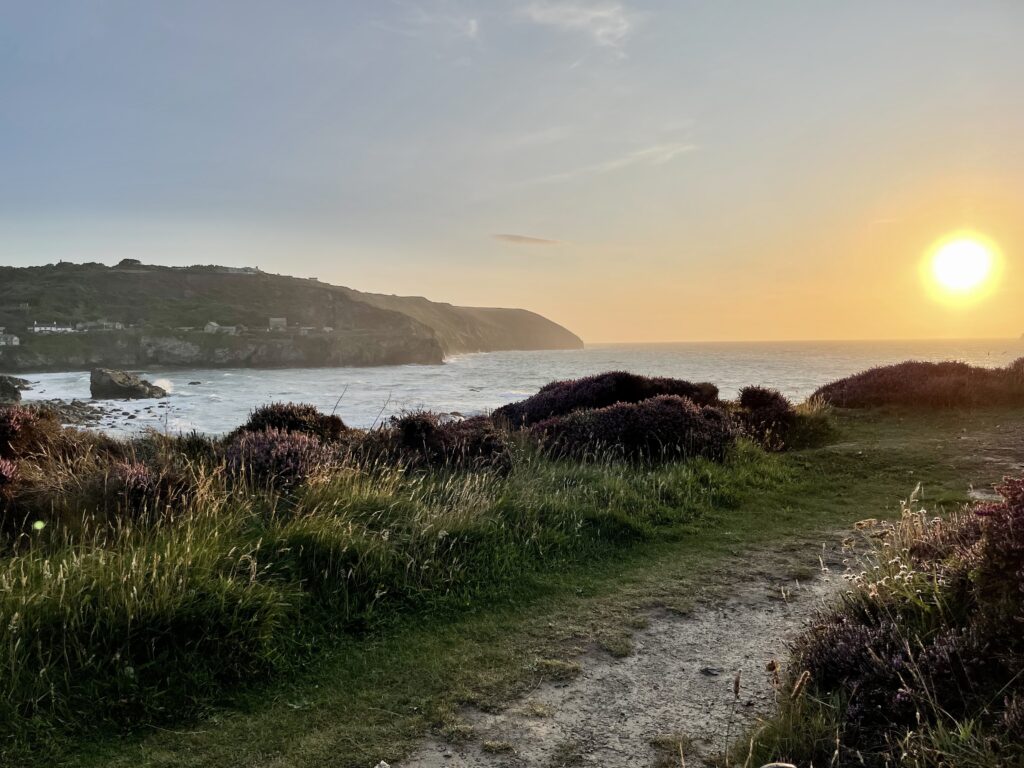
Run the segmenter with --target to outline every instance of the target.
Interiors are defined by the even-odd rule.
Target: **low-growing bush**
[[[893,365],[878,367],[833,382],[818,389],[814,396],[833,406],[847,408],[862,408],[892,405],[920,408],[936,408],[1020,405],[1024,404],[1024,357],[1004,368],[987,368],[969,365],[962,362],[930,362],[908,361]]]
[[[999,488],[1003,501],[983,504],[948,521],[908,509],[899,523],[888,528],[865,570],[854,578],[853,589],[795,643],[789,685],[805,678],[808,690],[799,699],[783,697],[779,715],[752,738],[749,762],[756,765],[775,760],[800,764],[878,767],[896,765],[974,767],[1024,765],[1024,743],[1019,738],[1024,687],[1024,479],[1012,479]],[[820,739],[821,723],[830,722],[831,738]]]
[[[244,431],[254,432],[272,430],[301,433],[313,436],[324,442],[338,440],[347,429],[341,418],[333,414],[324,414],[313,405],[292,403],[273,403],[259,407],[253,411],[248,420],[240,429]]]
[[[232,475],[259,486],[270,485],[282,489],[294,486],[306,480],[326,461],[327,455],[320,440],[314,436],[300,432],[287,432],[273,429],[252,432],[244,431],[236,435],[226,447],[227,466]]]
[[[483,469],[506,471],[511,465],[509,435],[496,427],[491,419],[481,416],[464,419],[454,419],[428,412],[415,412],[392,418],[382,428],[370,431],[351,444],[351,449],[363,460],[384,461],[415,469]]]
[[[619,403],[636,403],[661,395],[673,395],[687,398],[700,405],[718,405],[718,389],[714,384],[706,383],[695,384],[684,380],[661,377],[648,377],[621,371],[616,371],[570,380],[553,382],[545,386],[535,395],[525,400],[500,407],[491,414],[496,421],[506,422],[513,427],[530,426],[553,417],[565,415],[578,410],[601,408]]]
[[[787,447],[789,433],[796,421],[796,411],[790,402],[777,390],[756,386],[749,386],[740,390],[738,402],[739,406],[738,416],[744,432],[768,450],[782,450]]]
[[[647,399],[637,403],[620,403],[602,408],[575,411],[563,416],[550,418],[535,425],[531,432],[552,456],[591,459],[611,455],[635,460],[664,461],[695,457],[722,460],[735,442],[735,433],[726,414],[722,410],[709,406],[701,406],[684,397],[667,395]]]
[[[835,432],[827,407],[819,400],[812,399],[806,403],[795,407],[777,390],[754,386],[742,388],[732,412],[742,432],[764,448],[772,451],[795,450],[817,447],[827,444],[834,436]]]

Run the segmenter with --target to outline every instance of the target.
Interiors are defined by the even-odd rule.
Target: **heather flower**
[[[114,464],[108,479],[108,489],[129,503],[142,503],[155,496],[158,486],[158,478],[155,472],[143,463],[136,461],[121,461]]]
[[[278,487],[289,487],[306,480],[327,457],[322,444],[316,437],[299,432],[285,432],[273,429],[263,431],[238,433],[227,446],[226,455],[228,468],[235,475],[259,483],[270,483]]]

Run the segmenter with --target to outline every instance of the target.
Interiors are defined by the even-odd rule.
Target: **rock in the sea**
[[[91,371],[90,384],[91,394],[94,399],[128,399],[161,398],[166,396],[165,390],[148,382],[133,374],[113,369],[98,368]]]
[[[0,404],[15,404],[21,401],[21,388],[17,382],[22,381],[12,377],[0,375]]]

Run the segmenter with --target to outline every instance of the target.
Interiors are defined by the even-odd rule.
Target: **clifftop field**
[[[427,413],[409,414],[370,431],[350,429],[337,417],[303,405],[275,404],[256,409],[247,423],[223,438],[148,434],[126,441],[61,427],[44,409],[0,408],[0,756],[10,765],[184,765],[263,764],[364,766],[401,758],[427,733],[457,739],[459,705],[498,706],[538,679],[566,676],[581,643],[622,647],[628,604],[670,605],[731,556],[804,541],[813,560],[816,539],[865,517],[889,518],[918,483],[933,511],[954,510],[967,501],[967,489],[995,482],[1021,462],[1024,413],[1018,406],[834,409],[816,401],[794,407],[774,391],[749,386],[735,402],[721,402],[715,385],[611,373],[547,386],[538,395],[488,416],[455,421]],[[986,737],[1011,749],[1001,722],[1015,723],[1016,688],[975,718]],[[568,645],[550,631],[555,616],[581,633]],[[586,619],[584,596],[601,596],[608,613]],[[764,743],[766,762],[773,748],[797,749],[781,739]]]

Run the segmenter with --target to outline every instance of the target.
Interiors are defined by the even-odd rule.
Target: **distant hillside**
[[[155,366],[282,366],[369,365],[441,362],[445,354],[494,350],[581,348],[581,339],[560,326],[525,310],[454,307],[420,298],[367,294],[310,280],[214,266],[181,268],[150,266],[127,261],[113,268],[100,264],[62,264],[27,268],[0,267],[0,326],[22,338],[20,347],[0,346],[0,371],[77,369],[98,365],[132,367]],[[31,332],[32,323],[65,325],[94,324],[88,332],[63,335],[44,335]],[[233,332],[205,333],[203,327],[212,322],[229,328]],[[285,319],[286,328],[267,331],[271,317]],[[124,328],[97,331],[95,323],[103,319]]]
[[[446,353],[452,354],[469,352],[532,349],[578,349],[583,347],[582,340],[567,329],[535,313],[522,309],[463,307],[430,301],[421,297],[405,297],[365,293],[343,288],[353,298],[381,309],[398,311],[433,329],[439,338]]]

